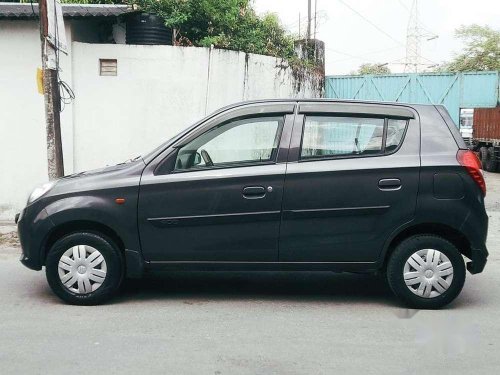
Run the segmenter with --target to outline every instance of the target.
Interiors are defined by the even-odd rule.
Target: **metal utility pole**
[[[314,39],[316,39],[317,27],[317,0],[315,0],[314,11]]]
[[[301,35],[301,14],[299,11],[299,18],[298,23],[299,21],[299,27],[298,25],[299,29],[299,40],[302,36]]]
[[[312,17],[311,12],[311,0],[308,0],[308,13],[307,28],[307,32],[306,39],[309,40],[311,39],[311,21]]]
[[[43,79],[43,92],[45,104],[46,126],[48,169],[49,180],[64,176],[63,154],[61,138],[60,111],[61,101],[60,96],[58,74],[58,63],[54,65],[53,61],[57,61],[57,49],[47,41],[49,24],[47,6],[47,1],[54,1],[52,0],[39,0],[40,33],[41,43]]]

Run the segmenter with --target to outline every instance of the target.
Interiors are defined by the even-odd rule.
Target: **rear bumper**
[[[472,274],[474,274],[481,273],[484,269],[487,262],[488,252],[485,246],[483,249],[471,249],[471,261],[467,263],[467,270]]]
[[[467,270],[472,274],[480,273],[484,270],[487,260],[489,254],[486,245],[488,230],[489,219],[483,204],[481,204],[478,209],[471,209],[465,219],[460,228],[460,230],[466,237],[469,243],[469,251],[463,254],[471,260],[467,264]]]

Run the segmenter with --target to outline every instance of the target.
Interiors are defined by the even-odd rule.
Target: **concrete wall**
[[[35,185],[47,181],[47,163],[46,138],[43,96],[37,93],[36,72],[41,63],[39,30],[36,22],[28,21],[9,21],[1,20],[0,25],[0,219],[12,219],[14,214],[25,204],[28,195]],[[73,145],[72,124],[72,107],[67,106],[61,116],[64,154],[67,172],[71,172],[73,163],[72,156]],[[71,83],[71,60],[66,56],[61,56],[61,78]],[[69,38],[72,38],[69,26],[66,31]]]
[[[146,152],[207,114],[225,105],[244,100],[262,98],[317,97],[321,95],[316,79],[308,79],[299,86],[292,74],[291,69],[286,67],[280,59],[231,51],[189,47],[84,44],[74,42],[73,47],[73,85],[76,96],[74,104],[74,170],[79,171],[119,162]],[[99,76],[99,58],[106,59],[117,59],[118,76]]]
[[[309,77],[298,82],[284,62],[271,57],[203,48],[160,46],[137,46],[118,44],[90,44],[75,42],[72,33],[81,34],[81,26],[67,22],[66,32],[70,50],[68,56],[61,55],[61,78],[73,88],[76,97],[73,103],[65,106],[61,116],[65,174],[116,163],[146,152],[205,115],[222,106],[244,100],[262,98],[317,97],[322,95],[321,77]],[[43,96],[37,93],[36,70],[40,65],[40,43],[37,23],[32,21],[0,21],[0,220],[9,219],[25,204],[27,196],[34,186],[47,180],[47,160]],[[118,60],[118,76],[99,76],[99,58],[112,58]]]

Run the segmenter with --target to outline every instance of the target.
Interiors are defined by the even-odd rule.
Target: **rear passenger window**
[[[301,158],[313,158],[333,156],[360,155],[367,155],[380,154],[382,150],[382,144],[384,123],[384,119],[366,118],[311,116],[306,118],[304,129],[301,153]]]
[[[406,130],[407,120],[399,120],[389,119],[388,122],[386,146],[385,151],[389,153],[397,149],[403,137],[405,130]]]
[[[326,157],[365,156],[387,154],[395,151],[402,141],[407,125],[407,120],[375,118],[318,116],[308,116],[305,121],[302,140],[301,159],[312,159]],[[384,125],[388,126],[385,133]]]

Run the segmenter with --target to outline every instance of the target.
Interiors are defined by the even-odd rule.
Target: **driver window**
[[[275,160],[278,148],[280,135],[283,124],[283,117],[260,117],[235,120],[224,123],[209,130],[181,148],[178,152],[174,170],[185,170],[246,164],[252,164]]]

